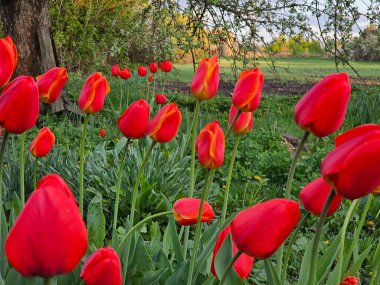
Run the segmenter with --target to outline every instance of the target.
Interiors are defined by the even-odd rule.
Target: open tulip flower
[[[18,54],[17,49],[13,42],[11,37],[9,36],[8,36],[0,40],[0,59],[1,57],[0,66],[0,88],[4,87],[9,81],[11,78],[17,66],[18,60]]]
[[[175,103],[169,103],[163,107],[151,121],[148,126],[148,134],[155,142],[164,143],[171,141],[177,134],[181,123],[182,117],[178,107]]]
[[[153,72],[153,74],[158,72],[158,64],[155,62],[151,62],[153,63],[149,63],[149,69],[152,74]]]
[[[25,276],[38,276],[46,278],[70,272],[76,267],[85,253],[87,248],[87,231],[85,225],[74,197],[71,191],[65,182],[60,176],[52,174],[44,177],[38,184],[37,189],[31,194],[24,207],[10,231],[5,243],[5,252],[9,262],[18,272]]]
[[[300,216],[300,211],[298,203],[294,201],[286,199],[275,199],[260,203],[237,214],[231,223],[231,231],[232,239],[235,243],[238,249],[244,253],[250,256],[261,259],[265,259],[269,257],[278,249],[298,223]]]
[[[139,66],[138,69],[138,75],[142,77],[145,77],[148,73],[148,72],[145,66]]]
[[[55,140],[55,136],[54,135],[48,127],[43,127],[33,141],[31,143],[29,149],[31,154],[35,157],[43,157],[47,155],[50,152],[54,145]]]
[[[240,278],[244,279],[248,278],[252,269],[254,262],[254,258],[243,253],[239,257],[233,264],[233,268]],[[227,226],[225,229],[220,232],[216,240],[212,258],[211,269],[212,274],[218,279],[219,279],[216,273],[215,266],[215,258],[223,244],[225,240],[231,231],[231,227]],[[232,240],[232,255],[236,254],[238,250],[235,243]]]
[[[225,137],[223,131],[217,120],[206,125],[200,132],[196,140],[196,149],[198,156],[199,163],[204,167],[210,169],[218,168],[222,165],[224,160],[225,144]]]
[[[242,112],[250,112],[255,111],[258,107],[260,103],[264,81],[264,76],[259,68],[254,68],[256,69],[247,70],[240,73],[232,95],[232,102],[235,107]]]
[[[20,134],[28,130],[34,126],[37,120],[39,113],[39,97],[38,88],[33,78],[29,76],[19,76],[7,85],[2,91],[0,98],[0,125],[4,127],[6,131],[11,133]]]
[[[166,96],[163,94],[156,94],[155,97],[155,102],[159,105],[165,104],[167,100]]]
[[[143,99],[141,99],[132,103],[124,112],[118,119],[118,125],[120,130],[124,136],[130,139],[139,139],[145,137],[147,133],[149,120],[150,108],[149,104]]]
[[[42,75],[37,77],[37,84],[39,91],[40,101],[44,103],[48,103],[50,104],[55,102],[59,96],[65,84],[67,83],[68,79],[67,73],[65,68],[54,67]]]
[[[111,72],[112,76],[119,76],[121,71],[118,65],[113,65],[111,68]]]
[[[120,78],[124,79],[125,80],[129,79],[131,77],[131,73],[129,69],[127,68],[123,68],[119,73]]]
[[[207,100],[213,98],[216,94],[218,89],[219,83],[219,66],[217,54],[213,56],[213,57],[209,59],[207,58],[202,60],[199,64],[193,79],[190,86],[190,90],[194,97],[195,97],[199,100]]]
[[[82,269],[80,276],[84,281],[85,285],[121,285],[122,283],[121,265],[119,256],[113,248],[109,247],[99,249],[90,256],[86,261]]]
[[[172,71],[172,62],[171,64],[170,60],[166,60],[160,63],[160,67],[161,71],[167,73]]]
[[[96,113],[101,111],[103,107],[105,98],[110,91],[110,87],[105,77],[100,72],[96,72],[87,79],[85,84],[82,89],[78,102],[79,107],[84,113],[91,114]]]
[[[198,214],[199,212],[201,199],[193,198],[183,198],[176,201],[173,206],[173,211],[174,217],[177,223],[184,226],[193,225],[197,223]],[[201,222],[209,222],[215,218],[215,214],[211,205],[204,201],[203,205],[202,210]]]
[[[317,216],[321,214],[326,201],[332,189],[331,186],[326,183],[322,177],[321,177],[308,184],[301,190],[300,195],[300,200],[305,209],[309,212]],[[342,196],[336,195],[335,196],[331,203],[327,213],[327,217],[333,214],[337,211],[342,200]]]
[[[331,134],[339,129],[344,120],[349,99],[350,98],[351,88],[348,73],[341,73],[339,74],[331,74],[320,81],[307,92],[296,105],[294,111],[294,118],[297,125],[304,130],[309,132],[318,137],[323,137]]]
[[[236,135],[242,135],[247,133],[253,128],[254,122],[253,117],[253,113],[251,112],[241,112],[234,125],[232,129],[233,133]],[[230,109],[229,118],[229,125],[231,125],[238,111],[234,105],[232,105]]]

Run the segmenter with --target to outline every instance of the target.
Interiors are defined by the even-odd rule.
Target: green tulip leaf
[[[276,271],[274,270],[272,262],[268,259],[265,259],[264,262],[266,272],[267,276],[267,284],[270,285],[281,285],[279,278]]]
[[[4,249],[5,241],[8,234],[8,231],[7,222],[3,208],[1,206],[0,213],[0,239],[0,243],[1,249]],[[1,276],[5,276],[8,268],[8,262],[5,254],[5,250],[0,250],[0,274]]]
[[[359,255],[359,256],[355,262],[347,271],[344,275],[343,277],[350,276],[356,276],[361,267],[361,266],[365,259],[368,255],[372,247],[372,245],[370,245],[363,253]]]
[[[105,217],[103,212],[102,201],[102,196],[99,192],[90,202],[87,213],[87,225],[89,241],[89,245],[94,244],[97,248],[101,248],[104,244],[104,240],[106,233],[105,227],[106,225]]]
[[[317,267],[317,279],[320,284],[327,276],[334,262],[339,249],[341,231],[340,231],[333,241],[324,254],[318,262]]]
[[[299,277],[297,285],[301,285],[308,284],[308,280],[310,276],[309,271],[310,273],[310,267],[312,251],[313,243],[313,239],[311,239],[308,243],[303,257],[302,260]]]

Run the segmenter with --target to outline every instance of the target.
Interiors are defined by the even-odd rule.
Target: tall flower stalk
[[[19,163],[20,167],[20,194],[21,206],[24,207],[25,201],[25,148],[26,132],[25,132],[21,134],[20,139],[20,159]]]
[[[81,215],[83,216],[83,210],[84,190],[84,152],[86,136],[87,128],[90,117],[88,113],[85,118],[83,126],[82,133],[80,148],[80,174],[79,181],[80,179],[79,190],[79,206]]]

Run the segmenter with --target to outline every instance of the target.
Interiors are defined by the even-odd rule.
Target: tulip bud
[[[125,68],[121,70],[119,74],[120,78],[124,79],[125,80],[129,79],[131,77],[131,73],[129,69],[127,68]]]
[[[339,129],[344,119],[351,91],[348,73],[341,73],[339,74],[332,74],[326,77],[311,88],[301,99],[296,105],[294,111],[294,118],[296,123],[300,128],[313,134],[318,137],[323,137],[329,135]]]
[[[171,64],[170,60],[166,60],[160,63],[160,68],[162,72],[171,72],[172,68],[172,62]]]
[[[48,71],[44,74],[37,77],[37,84],[39,91],[40,101],[44,103],[48,103],[50,104],[55,102],[59,96],[63,87],[67,83],[68,79],[66,69],[62,68],[54,67]]]
[[[216,94],[218,89],[219,83],[219,67],[218,58],[215,54],[212,58],[208,59],[203,59],[199,64],[191,84],[190,86],[190,90],[194,97],[195,97],[199,100],[207,100],[213,98]]]
[[[29,149],[30,153],[35,157],[43,157],[47,155],[50,152],[54,145],[55,140],[55,136],[54,135],[48,127],[43,127],[33,141],[31,143]]]
[[[30,196],[24,207],[10,231],[5,242],[5,252],[9,262],[18,272],[25,276],[39,276],[45,278],[70,272],[75,269],[86,252],[87,246],[87,231],[85,225],[74,197],[71,191],[63,179],[59,175],[52,174],[44,177],[38,184],[37,188]]]
[[[157,73],[158,71],[158,64],[155,62],[153,62],[149,64],[149,69],[151,73]]]
[[[359,285],[359,279],[357,277],[349,276],[345,278],[340,282],[340,285]]]
[[[206,125],[200,132],[196,140],[195,144],[199,162],[203,167],[211,169],[216,168],[222,166],[224,160],[225,142],[225,137],[223,131],[217,120]]]
[[[6,131],[11,133],[20,134],[28,130],[34,126],[37,120],[39,113],[39,99],[38,88],[33,78],[29,76],[20,76],[11,82],[2,90],[2,94],[0,97],[0,125],[4,127]]]
[[[139,66],[138,69],[138,75],[142,77],[145,77],[146,76],[148,72],[146,68],[144,67],[146,66]]]
[[[242,112],[239,116],[234,125],[232,129],[235,135],[242,135],[247,133],[252,129],[254,124],[252,112]],[[231,125],[238,111],[234,105],[231,105],[229,116],[229,125]]]
[[[305,209],[309,212],[317,216],[320,216],[326,201],[332,189],[330,185],[328,185],[321,177],[308,184],[301,190],[300,195],[300,200]],[[342,200],[342,197],[336,194],[331,203],[327,213],[327,217],[333,214],[337,211]]]
[[[99,130],[99,135],[104,138],[106,136],[106,132],[103,128]]]
[[[124,136],[130,139],[139,139],[145,137],[147,133],[149,120],[150,108],[149,104],[143,99],[141,99],[132,103],[124,112],[118,119],[118,125],[120,130]]]
[[[167,99],[165,95],[163,94],[156,94],[155,96],[155,100],[158,105],[161,105],[166,103]]]
[[[286,199],[275,199],[260,203],[237,214],[231,223],[231,233],[232,239],[235,243],[238,249],[244,253],[250,256],[261,259],[265,259],[271,256],[281,245],[286,239],[298,222],[300,217],[300,211],[298,203],[294,201]]]
[[[0,60],[1,58],[0,65],[0,88],[4,87],[9,81],[11,78],[17,66],[18,60],[18,53],[16,47],[13,42],[11,37],[9,36],[8,36],[0,40]]]
[[[110,91],[110,87],[105,77],[102,76],[102,73],[96,72],[87,79],[85,84],[80,94],[78,102],[79,107],[84,113],[91,114],[96,113],[102,110],[104,103],[105,98]]]
[[[240,73],[232,95],[232,102],[234,106],[242,112],[250,112],[255,111],[258,107],[260,103],[264,81],[264,77],[262,73],[259,68],[254,68],[256,69],[247,70]]]
[[[177,223],[184,226],[196,224],[198,216],[200,205],[201,200],[194,198],[183,198],[176,201],[173,206],[173,214],[175,219]],[[215,217],[215,215],[211,205],[204,201],[203,205],[202,210],[201,222],[208,222],[212,221]]]
[[[148,77],[148,82],[152,82],[153,80],[153,74],[150,74],[149,79]]]
[[[84,280],[85,285],[121,285],[122,283],[121,265],[119,256],[113,248],[108,247],[99,249],[95,252],[88,258],[83,266],[80,276],[80,278]]]
[[[120,69],[118,65],[113,65],[111,68],[111,72],[112,76],[119,76],[120,74]]]
[[[170,141],[176,136],[179,129],[181,123],[182,117],[177,105],[174,103],[169,103],[163,107],[151,121],[148,126],[148,133],[151,138],[155,141],[161,143],[165,143]]]
[[[233,265],[233,268],[239,277],[246,280],[249,276],[253,266],[254,262],[254,258],[243,253],[235,262]],[[225,240],[231,232],[231,227],[227,226],[225,229],[220,232],[216,240],[212,258],[211,271],[214,276],[219,279],[216,273],[215,266],[215,260],[217,255]],[[232,240],[232,255],[236,254],[238,250],[235,243]]]

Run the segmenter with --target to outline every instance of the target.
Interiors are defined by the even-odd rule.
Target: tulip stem
[[[91,115],[87,114],[86,115],[83,126],[81,142],[80,149],[80,176],[79,195],[79,204],[80,212],[83,218],[83,209],[84,189],[84,151],[86,135],[87,128],[90,116]]]
[[[229,271],[233,265],[243,252],[239,250],[238,250],[234,256],[233,257],[229,264],[227,266],[220,281],[219,285],[225,284],[224,283],[227,277]]]
[[[120,194],[121,182],[123,170],[125,163],[126,157],[128,152],[128,148],[129,140],[127,140],[124,151],[121,157],[120,165],[117,182],[116,187],[116,193],[114,210],[113,229],[116,230],[117,226],[118,211],[119,205],[119,198]]]
[[[34,165],[33,178],[33,185],[34,189],[36,189],[37,181],[37,175],[38,161],[38,157],[35,157]]]
[[[191,143],[192,143],[191,155],[190,176],[190,180],[189,197],[192,198],[194,193],[195,183],[196,178],[195,175],[195,154],[196,152],[195,147],[195,143],[198,126],[200,109],[201,101],[197,99],[196,103],[193,121],[192,128],[192,139]],[[187,255],[188,241],[189,237],[190,227],[186,227],[185,231],[184,242],[184,247],[183,252],[184,258],[185,260]]]
[[[239,109],[236,114],[231,123],[231,125],[230,123],[225,134],[225,138],[227,139],[234,125],[238,119],[241,113],[242,113]]]
[[[239,143],[240,137],[241,136],[235,136],[235,140],[230,162],[228,172],[226,185],[226,189],[224,195],[223,206],[221,219],[221,223],[222,225],[225,221],[226,214],[227,210],[229,194],[230,187],[232,175],[234,164],[235,159]]]
[[[124,83],[122,79],[120,82],[120,93],[119,108],[119,114],[121,114],[122,103],[123,95],[123,85]]]
[[[317,278],[316,274],[317,270],[317,261],[320,239],[321,239],[322,231],[327,215],[330,205],[332,201],[335,196],[335,191],[332,189],[325,203],[317,224],[316,229],[316,230],[313,241],[312,254],[311,256],[309,282],[306,284],[313,285],[317,284]]]
[[[204,202],[208,196],[208,194],[212,181],[212,173],[213,172],[208,169],[206,169],[206,173],[204,185],[201,198],[200,205],[198,213],[196,228],[196,230],[194,240],[194,245],[192,254],[190,262],[190,266],[187,281],[187,285],[192,285],[193,271],[194,273],[195,264],[198,256],[198,252],[200,241],[201,231],[202,227],[201,220],[203,210],[203,206]]]
[[[20,137],[20,155],[19,159],[20,171],[20,192],[21,208],[23,208],[25,203],[25,148],[26,132],[23,132]]]
[[[2,189],[3,183],[3,163],[5,151],[6,144],[9,136],[9,133],[5,131],[3,133],[3,137],[0,150],[0,211],[2,211],[2,203],[3,193]],[[1,229],[1,220],[0,222],[0,231]]]
[[[352,215],[358,203],[359,199],[355,199],[350,206],[349,210],[348,210],[341,231],[342,229],[341,237],[340,235],[340,240],[338,256],[337,264],[338,270],[337,276],[339,277],[339,281],[342,274],[342,269],[344,258],[345,258],[344,253],[345,237],[347,228]]]
[[[286,253],[284,259],[284,265],[282,273],[282,280],[281,284],[286,284],[287,271],[289,258],[292,251],[292,247],[295,241],[300,230],[303,226],[306,221],[310,216],[310,214],[311,213],[307,212],[302,219],[298,224],[292,235],[290,239]]]
[[[147,222],[151,220],[159,217],[173,214],[173,212],[171,211],[165,211],[167,212],[163,212],[152,215],[147,217],[139,222],[129,230],[126,234],[122,239],[116,250],[118,252],[119,252],[126,241],[131,235],[132,233],[140,227]]]
[[[54,276],[52,277],[44,278],[44,285],[55,285],[57,284],[57,280]]]

